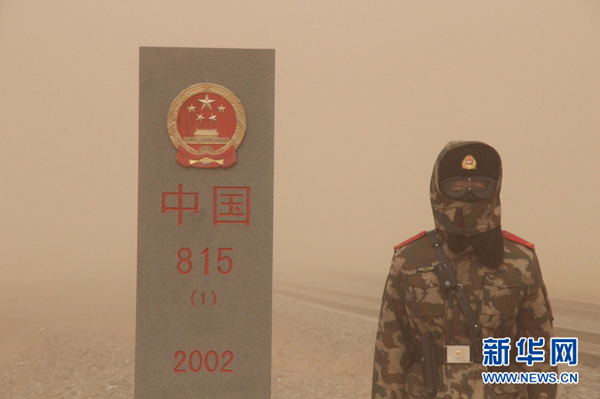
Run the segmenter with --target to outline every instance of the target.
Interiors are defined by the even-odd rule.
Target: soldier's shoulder
[[[531,250],[535,250],[535,245],[529,241],[518,236],[512,233],[505,230],[502,231],[502,232],[504,239],[509,241],[510,242],[515,243],[530,249]]]
[[[395,252],[397,252],[402,248],[410,244],[414,243],[426,236],[426,231],[423,231],[406,240],[400,243],[393,247]]]
[[[419,267],[428,265],[435,261],[435,253],[428,239],[426,239],[426,231],[423,231],[403,241],[394,247],[394,254],[392,260],[392,269],[397,273],[405,273],[413,270]]]
[[[505,230],[503,230],[504,243],[505,249],[504,262],[504,266],[509,272],[512,270],[518,270],[522,280],[527,284],[530,284],[535,281],[540,272],[540,267],[535,250],[535,245],[529,241]]]
[[[525,272],[533,267],[535,267],[536,261],[535,245],[529,241],[507,231],[504,229],[502,233],[504,240],[505,253],[504,258],[506,264],[513,264],[513,267],[520,269],[523,272]]]
[[[416,235],[402,242],[394,247],[395,252],[394,253],[393,260],[397,267],[404,269],[416,267],[428,264],[436,260],[435,253],[430,242],[426,237],[426,231],[422,231]]]

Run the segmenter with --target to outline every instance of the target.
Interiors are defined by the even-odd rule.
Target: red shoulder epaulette
[[[535,245],[505,230],[503,230],[503,234],[504,238],[517,243],[525,246],[531,249],[535,249]]]
[[[404,246],[422,237],[426,234],[426,231],[423,231],[405,241],[395,246],[394,249],[395,251]]]

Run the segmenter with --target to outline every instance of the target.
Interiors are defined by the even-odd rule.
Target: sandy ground
[[[89,282],[11,286],[0,286],[0,398],[133,398],[135,317],[135,295],[130,286],[95,281]]]
[[[133,398],[134,374],[134,295],[129,287],[99,289],[93,284],[80,284],[75,288],[71,285],[51,290],[44,286],[14,287],[2,287],[0,294],[0,398],[12,399],[33,398]],[[366,399],[370,396],[371,366],[375,326],[374,319],[334,311],[279,295],[274,295],[273,312],[272,399],[314,398]],[[600,369],[579,366],[568,370],[580,372],[580,385],[560,386],[561,398],[596,398],[600,387]]]

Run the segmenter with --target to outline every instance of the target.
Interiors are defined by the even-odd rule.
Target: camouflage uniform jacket
[[[514,343],[521,337],[545,337],[547,362],[550,339],[553,334],[551,311],[537,258],[532,245],[509,236],[504,238],[504,261],[497,269],[481,265],[471,246],[458,254],[452,253],[444,243],[444,251],[453,264],[458,279],[482,328],[484,337],[511,338],[511,365],[501,369],[484,366],[480,363],[441,363],[437,365],[441,388],[435,397],[439,399],[467,398],[471,399],[490,398],[506,399],[537,398],[555,398],[556,385],[483,384],[482,371],[557,371],[547,363],[536,363],[531,367],[515,362],[516,350]],[[471,344],[464,315],[454,295],[442,289],[433,268],[440,262],[429,241],[422,233],[420,237],[397,249],[393,257],[383,296],[376,340],[372,399],[429,398],[425,389],[421,363],[414,355],[420,347],[423,333],[431,333],[437,346]],[[437,188],[437,161],[432,180],[432,201],[438,237],[445,239],[444,230],[449,231],[447,223],[442,224],[440,220],[455,222],[457,213],[467,214],[467,210],[447,212],[449,208],[457,208],[456,203],[444,205]],[[499,198],[491,199],[484,217],[474,218],[473,231],[484,224],[499,225]]]

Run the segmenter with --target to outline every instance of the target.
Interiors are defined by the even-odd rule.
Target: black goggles
[[[464,197],[469,193],[471,193],[478,199],[485,199],[490,197],[495,191],[496,181],[488,177],[477,176],[473,177],[461,177],[457,176],[447,178],[442,181],[440,189],[444,195],[451,199],[458,200]]]

